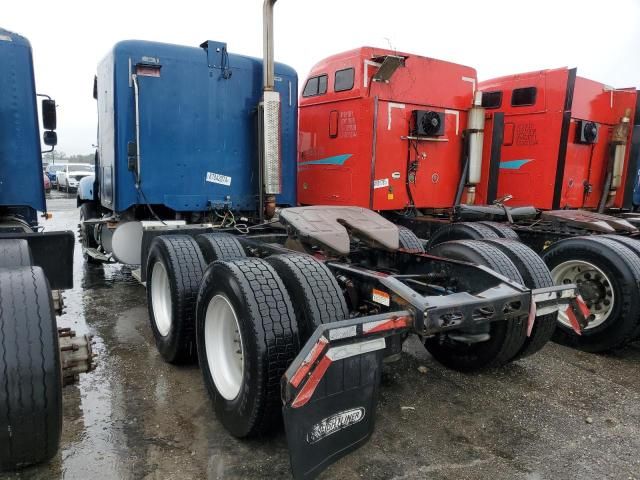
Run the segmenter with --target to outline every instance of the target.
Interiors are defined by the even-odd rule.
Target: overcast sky
[[[480,81],[502,75],[552,67],[578,66],[578,74],[617,87],[640,86],[640,0],[593,1],[589,0],[472,1],[462,0],[313,0],[277,0],[275,16],[276,59],[295,67],[302,81],[313,64],[326,56],[363,45],[394,48],[400,51],[448,60],[477,68]],[[258,56],[262,54],[262,0],[208,1],[180,0],[176,1],[110,0],[105,2],[69,0],[54,2],[26,0],[11,2],[7,0],[2,8],[0,26],[30,38],[34,52],[37,90],[54,96],[59,106],[58,129],[59,149],[69,154],[90,153],[95,139],[96,112],[91,86],[97,63],[116,41],[127,39],[141,39],[196,46],[208,39],[227,42],[230,52]]]

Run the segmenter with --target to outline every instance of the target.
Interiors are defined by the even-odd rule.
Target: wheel
[[[349,318],[349,313],[344,296],[334,276],[325,264],[318,261],[309,255],[296,254],[273,255],[265,259],[279,275],[292,299],[301,343],[305,343],[320,325]]]
[[[409,229],[403,226],[398,226],[399,234],[399,239],[400,247],[412,253],[424,253],[425,249],[423,244],[421,240]]]
[[[529,247],[515,240],[506,239],[484,241],[496,247],[508,256],[518,269],[523,279],[525,286],[533,289],[554,286],[550,271],[540,256]],[[526,338],[523,346],[516,356],[514,360],[530,356],[538,351],[551,339],[556,328],[558,312],[536,318],[530,336]]]
[[[14,469],[51,459],[58,451],[62,422],[62,392],[60,356],[57,331],[50,289],[42,268],[33,266],[4,269],[0,271],[0,393],[0,470]]]
[[[149,316],[157,347],[164,360],[170,363],[189,363],[196,359],[195,334],[195,304],[200,283],[206,264],[198,246],[194,239],[187,235],[166,235],[157,237],[152,241],[147,262],[147,297]]]
[[[0,268],[21,267],[27,267],[33,265],[32,254],[27,240],[19,239],[2,239],[0,242]]]
[[[218,419],[231,434],[237,437],[249,437],[266,433],[279,423],[281,413],[280,382],[282,376],[299,351],[299,341],[294,309],[284,284],[270,264],[259,258],[245,258],[228,261],[218,261],[211,264],[205,272],[197,302],[197,325],[196,332],[198,357],[205,385],[214,405]]]
[[[462,371],[471,371],[501,366],[511,361],[523,347],[526,336],[527,318],[525,316],[515,319],[495,321],[488,324],[482,325],[470,332],[461,332],[474,334],[481,333],[489,333],[489,340],[473,343],[468,343],[452,339],[446,334],[438,334],[425,340],[425,346],[435,359],[450,368]],[[505,276],[523,285],[523,280],[517,268],[507,255],[494,246],[481,241],[459,240],[439,244],[428,252],[432,255],[484,265]]]
[[[95,238],[94,231],[94,227],[89,225],[85,225],[83,221],[87,220],[97,218],[97,212],[96,205],[92,202],[86,202],[81,205],[79,210],[79,230],[80,242],[83,248],[83,255],[87,262],[93,264],[101,264],[102,262],[87,254],[85,249],[92,248],[98,248],[98,243]]]
[[[591,352],[598,352],[617,348],[624,345],[636,336],[640,325],[640,258],[626,246],[614,240],[593,235],[588,237],[575,237],[559,241],[551,245],[542,256],[550,271],[555,284],[575,283],[591,312],[588,325],[584,328],[581,336],[576,335],[571,328],[569,320],[564,312],[559,312],[558,318],[559,322],[554,339],[560,343]]]
[[[428,250],[440,243],[455,240],[468,240],[491,239],[500,238],[496,232],[487,226],[476,222],[461,222],[457,223],[451,223],[439,228],[430,238],[428,244]]]
[[[201,250],[206,263],[209,264],[217,260],[228,260],[246,257],[246,253],[238,240],[234,235],[226,233],[210,233],[197,235],[195,238]]]
[[[513,229],[506,225],[498,222],[486,221],[479,222],[479,224],[489,227],[493,231],[501,238],[519,240],[517,233]]]

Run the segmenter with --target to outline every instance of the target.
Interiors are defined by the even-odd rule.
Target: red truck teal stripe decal
[[[342,166],[353,154],[344,154],[342,155],[332,156],[321,159],[308,161],[301,161],[299,165],[335,165]]]
[[[519,159],[521,160],[516,160],[506,161],[500,162],[500,169],[504,169],[517,170],[521,168],[524,165],[534,160],[532,159]]]

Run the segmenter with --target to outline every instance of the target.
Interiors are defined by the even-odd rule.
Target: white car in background
[[[89,164],[74,164],[70,163],[65,165],[63,169],[57,172],[57,188],[62,191],[69,192],[77,189],[80,180],[84,177],[94,174],[94,166]]]

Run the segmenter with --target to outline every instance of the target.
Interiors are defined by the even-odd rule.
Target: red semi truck
[[[636,115],[638,96],[635,88],[617,89],[576,75],[576,69],[560,68],[507,76],[482,82],[479,87],[483,93],[483,106],[487,109],[486,136],[499,142],[498,136],[502,137],[501,147],[491,156],[492,142],[486,142],[483,169],[483,181],[478,189],[478,201],[490,204],[500,197],[511,196],[509,205],[517,206],[532,205],[540,209],[632,210],[632,194],[636,169],[630,164],[632,121]]]
[[[591,351],[599,351],[617,347],[637,337],[640,332],[640,242],[630,237],[639,232],[628,220],[578,208],[622,211],[630,206],[633,168],[629,168],[631,134],[637,98],[635,89],[607,90],[567,69],[511,77],[513,85],[499,87],[500,80],[482,84],[485,94],[478,92],[475,69],[444,61],[382,49],[365,47],[329,57],[313,67],[301,93],[299,114],[298,199],[302,205],[352,205],[371,208],[429,240],[429,250],[440,255],[457,255],[440,244],[459,239],[520,239],[544,257],[556,283],[578,283],[590,309],[589,322],[577,336],[571,316],[560,311],[557,340]],[[619,233],[624,235],[596,236],[591,233]],[[517,198],[511,204],[507,193]],[[534,171],[526,178],[521,172]]]

